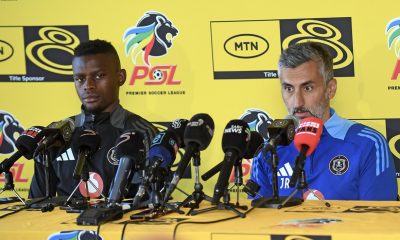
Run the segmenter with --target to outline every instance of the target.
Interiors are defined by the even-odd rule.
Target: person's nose
[[[294,100],[294,102],[293,106],[296,108],[304,107],[305,101],[303,93],[302,94],[301,90],[296,90],[294,96],[293,102]]]
[[[88,77],[85,82],[85,83],[84,87],[85,91],[94,89],[95,87],[95,80],[91,79],[93,78]]]

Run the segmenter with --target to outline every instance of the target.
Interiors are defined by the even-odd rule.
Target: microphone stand
[[[51,189],[50,172],[50,158],[48,150],[46,146],[46,144],[43,149],[40,149],[40,151],[35,150],[34,157],[34,158],[37,156],[41,153],[43,161],[44,172],[45,178],[45,196],[36,199],[32,199],[28,202],[26,206],[29,208],[40,208],[42,212],[52,211],[53,210],[55,206],[63,205],[65,198],[66,197],[55,197],[51,196],[50,189]]]
[[[195,208],[199,208],[199,204],[204,200],[206,200],[210,202],[212,202],[212,198],[204,193],[203,190],[203,186],[200,181],[200,177],[199,168],[201,159],[200,158],[200,151],[197,151],[193,156],[193,163],[195,170],[195,177],[194,192],[185,199],[182,203],[178,205],[178,209],[183,206],[191,207],[187,215],[192,215],[196,214],[194,210]]]
[[[51,198],[50,193],[50,173],[49,168],[50,170],[50,165],[49,154],[46,148],[45,148],[44,152],[46,153],[43,155],[44,163],[45,181],[45,188],[46,196],[49,198]]]
[[[216,206],[195,211],[192,211],[191,215],[195,215],[215,210],[230,210],[232,211],[242,218],[245,218],[246,214],[237,210],[235,205],[231,203],[230,202],[230,197],[228,189],[225,189],[223,197],[223,202],[218,202]]]
[[[239,163],[235,163],[235,185],[231,186],[233,187],[237,186],[237,200],[236,204],[234,204],[230,203],[230,196],[228,188],[227,187],[224,191],[223,198],[223,203],[219,202],[214,206],[209,208],[197,210],[198,211],[191,211],[191,215],[196,215],[202,213],[211,211],[216,210],[230,210],[232,211],[242,218],[244,218],[246,215],[235,208],[239,208],[243,210],[247,210],[247,206],[240,206],[239,203],[239,189],[240,185],[242,185],[243,181],[242,176],[243,176],[242,172],[242,168],[241,161],[237,162]],[[212,198],[210,198],[210,202],[212,203]]]
[[[4,192],[4,191],[11,190],[20,201],[25,205],[27,205],[27,204],[24,200],[18,193],[15,189],[14,186],[15,186],[13,180],[13,176],[11,172],[10,173],[10,169],[6,169],[4,172],[5,181],[5,185],[4,185],[3,189],[0,190],[0,194]]]
[[[236,203],[235,207],[239,208],[243,210],[247,210],[248,208],[248,207],[244,205],[240,205],[239,200],[240,186],[244,185],[243,184],[243,178],[242,165],[242,161],[241,159],[235,163],[234,167],[235,177],[235,181],[233,186],[229,189],[236,187]]]
[[[86,161],[85,161],[83,165],[81,176],[81,179],[67,199],[64,205],[69,205],[73,196],[78,189],[81,183],[84,182],[86,187],[86,193],[87,197],[83,197],[83,201],[80,205],[79,203],[74,206],[71,207],[71,208],[80,210],[88,208],[90,199],[88,182],[95,190],[98,193],[103,197],[105,202],[107,202],[107,198],[94,183],[90,180],[89,175],[89,170],[88,172]]]
[[[156,158],[154,163],[149,168],[146,172],[144,170],[142,182],[135,197],[133,198],[132,207],[133,210],[141,208],[146,206],[149,208],[138,213],[131,215],[130,218],[134,220],[140,219],[145,220],[154,219],[165,215],[173,212],[177,212],[183,215],[183,211],[180,210],[166,203],[162,204],[162,199],[160,185],[162,182],[165,186],[166,180],[166,176],[168,175],[168,171],[164,169],[160,168],[162,162],[162,158]],[[146,191],[149,195],[149,199],[144,202],[140,202]],[[149,192],[149,186],[152,189]],[[167,206],[168,210],[165,209]]]
[[[279,161],[278,156],[276,150],[276,146],[275,146],[270,149],[271,158],[272,176],[272,197],[267,198],[263,197],[262,198],[258,198],[252,201],[252,206],[256,206],[262,208],[281,208],[284,206],[286,207],[299,205],[301,204],[303,200],[302,199],[294,198],[281,197],[279,196],[278,183],[278,167]],[[285,204],[282,203],[285,202]],[[286,202],[284,201],[287,200]]]
[[[304,169],[304,165],[305,157],[297,157],[295,162],[295,166],[291,180],[289,185],[295,185],[297,181],[298,178],[299,180],[297,186],[287,198],[280,204],[279,204],[277,208],[280,209],[283,207],[289,206],[288,204],[292,199],[295,194],[300,190],[301,190],[302,194],[304,194],[304,190],[306,190],[313,194],[316,198],[322,202],[323,202],[326,207],[330,207],[331,206],[329,202],[327,202],[323,199],[318,196],[312,191],[311,192],[309,188],[306,179],[306,175]]]

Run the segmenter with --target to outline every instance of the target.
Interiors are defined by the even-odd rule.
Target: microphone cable
[[[178,230],[179,225],[186,224],[208,224],[221,222],[230,220],[235,219],[240,217],[240,215],[236,215],[236,216],[220,219],[209,221],[203,222],[189,221],[185,221],[177,223],[174,228],[173,232],[173,236],[172,240],[176,240],[177,228]],[[243,213],[244,217],[241,218],[245,218],[245,216],[253,210],[259,206],[257,205],[252,207]],[[260,202],[263,203],[263,201]]]

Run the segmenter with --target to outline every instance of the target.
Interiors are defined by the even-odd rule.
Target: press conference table
[[[231,240],[286,239],[394,239],[400,239],[400,202],[346,201],[330,201],[331,207],[325,207],[320,201],[306,201],[302,205],[281,209],[275,209],[257,208],[252,211],[244,218],[238,218],[223,222],[207,224],[181,224],[177,230],[176,239],[187,240],[205,239],[220,240],[227,239]],[[24,210],[0,219],[0,239],[47,239],[51,235],[60,231],[83,230],[97,230],[97,226],[80,226],[76,224],[77,213],[68,213],[57,208],[50,212],[45,212],[29,210]],[[124,225],[128,220],[123,239],[147,240],[154,239],[172,239],[174,227],[179,222],[191,221],[200,222],[210,221],[235,216],[234,212],[227,210],[216,210],[191,216],[174,213],[144,222],[134,222],[128,217],[135,212],[126,213],[122,219],[101,225],[99,234],[104,239],[121,239],[121,235]],[[0,214],[6,213],[4,205],[0,205]],[[202,201],[201,206],[208,207],[209,203]]]

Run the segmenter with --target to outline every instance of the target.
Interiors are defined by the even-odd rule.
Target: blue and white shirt
[[[304,168],[308,187],[325,199],[336,200],[397,200],[397,182],[393,158],[384,137],[375,130],[364,125],[339,117],[331,108],[331,117],[324,125],[323,130],[319,144],[313,153],[306,158]],[[277,153],[279,161],[278,168],[278,182],[279,196],[287,196],[295,189],[289,187],[289,182],[292,175],[296,157],[300,154],[292,142],[289,146],[278,146]],[[266,198],[272,196],[272,172],[270,154],[261,153],[252,161],[251,179],[261,186],[259,193]],[[302,197],[300,190],[295,197]],[[307,192],[304,197],[307,198]]]

